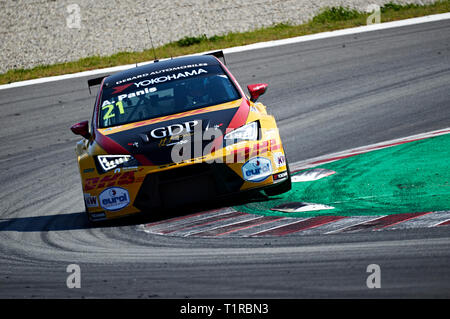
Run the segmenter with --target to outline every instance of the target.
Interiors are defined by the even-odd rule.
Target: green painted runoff
[[[292,190],[284,194],[233,207],[239,211],[256,214],[297,217],[309,217],[325,215],[353,216],[358,215],[385,215],[402,213],[425,212],[450,210],[450,133],[422,140],[399,145],[351,157],[316,167],[336,171],[336,174],[314,181],[293,183]],[[271,210],[275,206],[291,202],[304,202],[328,205],[335,209],[306,212],[285,213]]]

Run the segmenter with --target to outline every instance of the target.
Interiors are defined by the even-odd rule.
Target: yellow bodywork
[[[238,175],[243,179],[242,167],[248,159],[257,156],[266,158],[271,160],[273,170],[271,175],[262,182],[256,182],[244,181],[240,191],[263,187],[274,184],[273,175],[287,170],[286,161],[279,163],[276,159],[285,155],[277,126],[274,117],[267,114],[264,104],[250,102],[250,110],[246,124],[258,120],[261,128],[261,138],[257,141],[244,141],[225,147],[207,155],[184,162],[159,166],[139,166],[131,168],[119,168],[103,174],[97,172],[94,155],[109,154],[96,143],[85,139],[77,143],[76,150],[85,200],[86,209],[89,214],[96,213],[102,214],[107,220],[140,212],[133,204],[146,175],[165,170],[176,169],[183,166],[197,164],[203,162],[208,163],[222,161]],[[116,211],[109,211],[102,208],[99,202],[99,195],[110,187],[121,187],[128,191],[130,202],[126,207]],[[98,130],[105,135],[128,129],[127,124],[119,127]],[[236,103],[225,103],[227,104],[209,107],[207,111],[214,111],[226,108],[235,107]],[[147,122],[163,121],[167,118],[147,120]],[[176,114],[181,118],[189,114]]]

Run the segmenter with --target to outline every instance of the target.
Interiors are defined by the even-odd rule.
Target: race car
[[[95,85],[100,85],[95,102],[91,123],[84,121],[71,126],[71,130],[84,138],[76,144],[76,152],[84,197],[86,212],[91,221],[105,220],[137,213],[149,213],[153,211],[213,200],[252,190],[263,190],[269,197],[291,190],[291,179],[283,147],[275,120],[257,100],[267,90],[267,83],[248,85],[248,97],[225,65],[222,51],[209,54],[160,60],[108,76],[88,80],[89,89]]]

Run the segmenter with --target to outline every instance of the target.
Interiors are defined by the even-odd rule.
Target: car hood
[[[109,154],[131,154],[143,165],[164,165],[179,161],[198,157],[207,154],[212,144],[217,145],[222,145],[222,135],[229,131],[245,124],[248,116],[249,108],[248,102],[244,99],[218,105],[166,116],[104,129],[97,129],[95,137],[97,143]]]

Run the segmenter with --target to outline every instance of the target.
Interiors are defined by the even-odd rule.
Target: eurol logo
[[[271,160],[263,157],[255,157],[246,162],[242,167],[243,178],[247,181],[254,182],[259,182],[263,181],[272,174],[272,167]]]
[[[99,196],[100,205],[103,209],[111,211],[116,211],[124,208],[130,203],[129,194],[127,190],[119,187],[112,187],[104,190]]]

